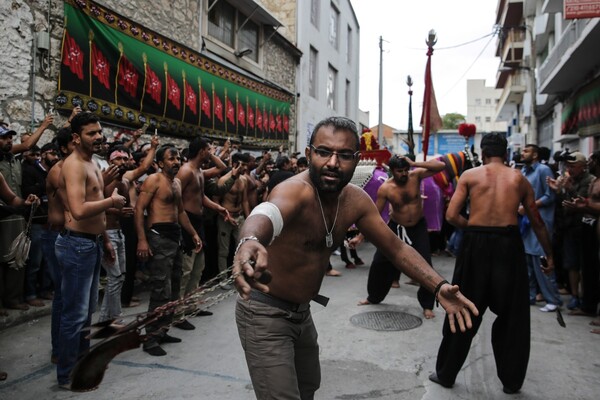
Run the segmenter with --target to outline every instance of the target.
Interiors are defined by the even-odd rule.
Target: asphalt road
[[[433,370],[441,335],[443,311],[437,308],[435,320],[425,320],[416,328],[403,331],[378,331],[359,327],[350,322],[351,317],[367,311],[399,311],[421,317],[421,311],[416,298],[417,287],[405,284],[407,277],[402,276],[400,289],[392,289],[384,303],[376,306],[357,306],[357,301],[365,297],[368,266],[350,270],[345,268],[339,257],[331,256],[334,267],[342,272],[342,277],[325,277],[321,293],[331,299],[326,308],[313,303],[312,308],[321,348],[322,384],[315,399],[367,400],[411,399],[598,399],[600,391],[600,335],[590,334],[589,318],[564,315],[567,327],[562,329],[556,322],[555,314],[542,313],[532,306],[531,312],[532,348],[527,378],[521,392],[515,395],[505,395],[497,377],[491,345],[491,325],[495,316],[487,311],[482,326],[473,343],[470,353],[453,389],[446,389],[429,381],[428,376]],[[164,357],[152,357],[139,350],[131,350],[120,355],[111,363],[99,388],[91,392],[81,394],[64,391],[57,387],[55,368],[50,362],[50,316],[43,316],[0,331],[0,369],[8,372],[9,378],[0,384],[0,400],[93,399],[179,399],[242,400],[255,399],[234,322],[234,295],[211,308],[213,316],[192,318],[197,330],[187,331],[172,329],[171,334],[183,339],[183,343],[163,345],[168,354]],[[433,260],[435,268],[449,280],[452,274],[454,259],[438,255]],[[366,243],[358,252],[367,263],[372,259],[373,247]],[[142,306],[127,312],[144,311],[145,301]],[[147,301],[147,293],[141,295]]]

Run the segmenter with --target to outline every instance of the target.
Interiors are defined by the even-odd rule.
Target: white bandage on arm
[[[273,236],[270,242],[271,242],[281,233],[283,226],[283,219],[280,211],[278,207],[274,204],[270,202],[262,202],[257,206],[253,209],[249,216],[258,215],[263,215],[269,218],[272,224],[273,230]]]

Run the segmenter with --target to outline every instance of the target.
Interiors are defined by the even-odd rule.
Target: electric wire
[[[458,79],[441,97],[442,98],[443,98],[451,92],[462,80],[483,54],[489,45],[492,41],[493,37],[493,33],[489,40],[481,51],[473,61],[471,64],[465,71]]]

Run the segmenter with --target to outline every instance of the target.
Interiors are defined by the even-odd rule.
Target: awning
[[[228,2],[252,20],[264,25],[268,25],[277,27],[283,25],[280,21],[279,21],[267,10],[255,1],[251,0],[228,0]],[[226,1],[224,0],[217,0],[220,1]]]

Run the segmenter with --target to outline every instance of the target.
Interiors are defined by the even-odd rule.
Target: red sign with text
[[[600,0],[564,0],[564,19],[574,19],[591,18],[600,17]]]

